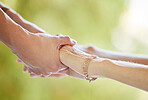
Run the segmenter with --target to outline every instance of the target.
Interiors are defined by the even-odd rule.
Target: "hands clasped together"
[[[97,49],[94,47],[88,47],[76,45],[76,41],[67,36],[59,35],[54,36],[46,33],[46,32],[35,25],[27,21],[14,11],[12,9],[8,8],[0,2],[0,41],[4,43],[19,59],[16,61],[24,63],[24,71],[29,71],[31,78],[32,76],[47,77],[59,77],[67,75],[78,78],[91,80],[95,79],[100,76],[101,76],[116,80],[141,89],[148,91],[148,64],[148,57],[143,56],[131,55],[122,54],[120,53],[110,52],[103,50]]]
[[[61,47],[66,45],[73,46],[76,44],[76,41],[72,39],[68,36],[58,35],[55,36],[48,34],[44,31],[35,25],[29,22],[24,19],[17,13],[0,2],[0,6],[1,10],[0,15],[1,15],[0,19],[2,24],[1,25],[1,33],[3,33],[6,31],[7,38],[1,38],[1,41],[9,47],[14,54],[18,56],[19,60],[18,58],[17,62],[23,62],[24,64],[24,71],[28,71],[29,72],[31,77],[35,76],[46,77],[60,77],[65,75],[66,74],[71,75],[75,77],[83,78],[83,76],[82,76],[68,67],[61,63],[59,56],[59,51]]]

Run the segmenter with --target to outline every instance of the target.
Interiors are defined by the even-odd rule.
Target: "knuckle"
[[[88,46],[87,49],[91,51],[94,51],[95,50],[93,46]]]
[[[64,40],[65,39],[69,41],[71,40],[69,36],[64,36]]]
[[[71,43],[71,38],[68,36],[60,36],[61,41],[60,39],[60,41],[64,43],[67,42],[67,43]]]

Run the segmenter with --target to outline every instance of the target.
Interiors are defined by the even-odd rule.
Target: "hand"
[[[28,38],[24,41],[20,39],[20,41],[14,40],[12,44],[14,45],[10,47],[12,48],[11,49],[25,64],[26,67],[27,65],[27,69],[30,73],[32,72],[38,75],[41,74],[48,75],[50,71],[53,72],[57,72],[61,66],[61,68],[65,67],[59,60],[59,48],[64,45],[69,45],[73,46],[76,42],[73,40],[72,40],[67,36],[52,36],[48,34],[44,33],[44,34],[39,33],[35,34],[33,31],[39,32],[43,31],[37,27],[34,27],[34,24],[31,24],[23,19],[22,18],[22,17],[17,14],[12,10],[8,9],[3,9],[6,8],[2,3],[0,3],[0,7],[5,11],[5,13],[9,15],[8,19],[8,20],[13,21],[11,20],[15,21],[10,23],[13,23],[13,26],[11,28],[10,32],[15,30],[15,33],[17,29],[17,33],[22,34],[27,34],[26,38]],[[21,23],[22,24],[18,27],[19,26],[15,24],[17,23]],[[24,27],[28,28],[26,29],[22,28]],[[18,29],[14,28],[17,26]],[[26,26],[30,26],[30,27],[26,27]],[[29,32],[29,30],[31,31],[33,32]],[[10,16],[12,19],[9,18]],[[17,38],[19,37],[17,36],[16,36]],[[31,27],[31,29],[29,28]]]
[[[8,9],[3,9],[8,16],[15,22],[30,32],[37,33],[38,33],[38,32],[43,34],[46,32],[34,24],[31,23],[22,18],[21,16],[10,8]],[[67,75],[78,78],[84,79],[84,76],[83,76],[78,73],[67,67],[67,69],[61,70],[61,71],[57,73],[53,73],[48,77],[58,77],[56,78],[62,77],[66,75]],[[24,72],[28,71],[30,73],[30,77],[34,77],[38,76],[45,77],[45,75],[38,75],[35,73],[31,72],[31,71],[28,66],[25,65],[23,70]],[[7,7],[3,4],[0,2],[0,8],[9,8]],[[18,59],[17,62],[22,62],[22,60],[20,59]]]
[[[38,34],[30,34],[27,40],[25,43],[18,41],[13,47],[13,51],[26,65],[29,69],[27,70],[30,72],[32,72],[38,75],[42,74],[43,75],[48,75],[52,72],[56,73],[57,72],[61,69],[59,68],[66,68],[66,66],[65,66],[60,62],[59,57],[59,50],[61,46],[65,45],[69,45],[73,46],[76,42],[72,40],[67,36],[52,36],[48,34],[36,33]],[[23,34],[22,32],[21,34]],[[27,34],[29,34],[28,32]]]
[[[21,26],[25,29],[29,31],[30,32],[35,33],[33,34],[37,33],[40,33],[45,34],[45,31],[40,28],[34,24],[31,23],[22,18],[21,16],[10,8],[6,7],[5,5],[0,2],[0,8],[3,8],[3,10],[13,21]],[[60,78],[58,77],[62,77],[66,75],[67,75],[78,78],[84,79],[84,77],[71,69],[67,67],[65,70],[62,70],[58,73],[53,73],[48,77],[56,77]],[[47,75],[39,75],[40,71],[40,70],[33,71],[36,69],[33,69],[32,71],[31,67],[28,67],[26,63],[23,70],[24,72],[28,71],[30,73],[30,77],[39,76],[44,77]],[[22,62],[22,60],[20,59],[18,59],[17,62]]]
[[[73,70],[83,76],[83,80],[85,76],[86,78],[88,74],[89,75],[89,79],[87,78],[89,80],[93,80],[97,78],[95,74],[96,74],[96,72],[98,71],[94,70],[96,66],[95,65],[94,61],[96,60],[99,61],[98,65],[101,66],[102,66],[103,63],[100,63],[100,62],[105,59],[103,59],[94,55],[91,55],[82,51],[78,49],[74,46],[75,47],[65,46],[61,48],[60,51],[60,59],[62,62],[64,64],[68,66],[69,66],[69,68]],[[93,79],[90,79],[91,78]]]

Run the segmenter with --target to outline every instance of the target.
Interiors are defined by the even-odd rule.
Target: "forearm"
[[[102,65],[100,65],[100,63],[100,62],[96,60],[98,59],[94,60],[91,64],[90,62],[90,69],[91,67],[90,73],[92,73],[94,75],[101,75],[101,76],[116,80],[132,86],[148,91],[148,77],[147,79],[148,75],[148,66],[144,65],[138,64],[127,62],[111,60],[107,59],[108,60],[103,60]]]
[[[0,41],[1,41],[10,48],[12,48],[12,46],[16,43],[20,43],[22,40],[22,42],[26,40],[23,40],[29,35],[27,34],[25,33],[27,32],[21,32],[23,31],[27,31],[25,30],[24,30],[20,27],[22,26],[20,26],[13,21],[11,19],[8,15],[7,17],[7,14],[4,13],[3,10],[0,9]]]
[[[30,32],[35,33],[45,33],[45,31],[44,30],[40,28],[36,25],[28,21],[23,18],[16,12],[9,8],[9,9],[4,12],[18,24],[22,26],[22,27]]]
[[[123,54],[115,52],[105,51],[107,50],[102,50],[95,48],[93,52],[94,54],[100,57],[104,58],[108,58],[114,60],[118,60],[131,62],[136,63],[147,65],[148,65],[148,57],[135,55]]]
[[[26,21],[28,20],[23,19],[23,17],[22,17],[16,12],[12,9],[6,6],[1,2],[0,3],[0,8],[14,21],[25,29],[33,33],[44,33],[46,32],[34,24],[30,22]]]
[[[99,76],[110,78],[127,84],[144,90],[148,91],[148,77],[148,66],[144,65],[137,64],[128,62],[112,60],[98,57],[99,58],[93,59],[91,59],[91,61],[89,64],[88,71],[88,75],[95,77],[101,77]],[[75,48],[70,47],[66,46],[68,47],[63,47],[60,51],[60,58],[62,63],[68,66],[77,72],[82,74],[83,76],[83,70],[84,64],[86,60],[87,57],[89,57],[89,55]]]
[[[8,30],[7,28],[6,30],[6,26],[10,23],[6,23],[8,22],[7,19],[7,18],[3,11],[0,9],[0,41],[6,41],[6,37],[9,35]]]

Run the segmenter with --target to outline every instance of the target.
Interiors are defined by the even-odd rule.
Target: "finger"
[[[36,76],[41,77],[45,77],[40,71],[36,69],[28,68],[28,72],[30,75],[30,77],[38,77]]]
[[[28,68],[28,73],[32,73],[31,72],[37,75],[41,75],[42,73],[36,68]]]
[[[67,74],[69,76],[81,79],[85,79],[86,78],[82,75],[69,68],[69,69],[58,72],[62,74]]]
[[[38,75],[33,73],[30,73],[30,77],[38,77]]]
[[[62,64],[62,61],[59,65],[59,68],[57,72],[59,72],[63,70],[66,70],[70,67],[65,66],[67,65]]]
[[[20,25],[25,29],[31,32],[36,33],[45,33],[45,31],[34,24],[29,22],[24,19],[22,19],[24,18],[20,16],[20,15],[10,8],[6,7],[2,2],[0,2],[0,6],[7,15],[14,21],[18,24]]]
[[[69,45],[74,46],[77,42],[69,37],[70,36],[58,36],[62,39],[58,42],[60,42],[60,46],[63,45]]]
[[[52,73],[53,72],[48,72],[42,68],[38,69],[40,68],[29,68],[29,71],[27,72],[31,73],[31,72],[39,76],[40,77],[49,77]]]
[[[28,67],[24,65],[23,72],[24,72],[28,71]]]
[[[65,74],[51,74],[49,77],[61,78],[65,76]]]
[[[39,70],[41,74],[41,77],[47,77],[53,73],[46,70],[48,69],[40,68]]]
[[[85,60],[88,56],[89,55],[87,55],[83,52],[73,47],[72,49],[70,46],[64,46],[64,47],[60,49],[60,61],[65,65],[69,67],[75,71],[80,72],[78,73],[83,73],[83,68]]]

